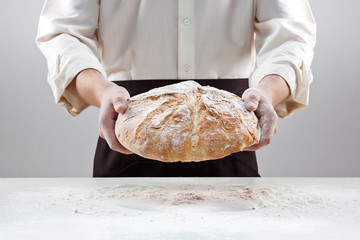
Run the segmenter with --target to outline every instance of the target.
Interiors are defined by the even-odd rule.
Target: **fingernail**
[[[247,102],[246,107],[247,105],[247,109],[252,110],[256,109],[255,108],[255,103],[251,102]]]
[[[115,105],[116,110],[117,109],[123,107],[124,104],[120,102],[117,102]]]
[[[254,108],[255,108],[255,103],[251,102],[248,103],[249,107]]]
[[[116,111],[120,110],[122,114],[125,110],[126,112],[126,105],[123,103],[116,103],[115,108]]]

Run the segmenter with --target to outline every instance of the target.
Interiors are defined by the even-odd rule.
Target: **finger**
[[[125,88],[121,87],[117,87],[116,90],[116,92],[112,94],[113,98],[112,99],[112,103],[116,112],[119,113],[123,113],[127,110],[128,106],[128,101],[126,100],[130,98],[130,96],[128,92]]]
[[[256,151],[263,147],[262,145],[256,144],[254,145],[253,145],[250,147],[244,149],[243,151]]]
[[[113,99],[113,103],[114,109],[117,113],[121,113],[122,114],[126,111],[128,107],[128,103],[126,99],[122,97],[116,97]]]
[[[106,141],[110,148],[111,149],[115,151],[118,151],[125,154],[131,154],[132,152],[120,144],[115,135],[115,126],[116,118],[114,118],[114,112],[116,116],[118,114],[113,110],[111,106],[104,106],[101,110],[100,116],[99,119],[99,124],[100,132],[103,137]],[[113,113],[110,112],[112,111]]]
[[[115,122],[111,120],[107,123],[104,123],[103,133],[106,141],[109,146],[110,149],[126,154],[130,154],[132,153],[131,151],[127,149],[119,143],[115,135],[115,129],[107,125],[111,125],[115,124]]]
[[[256,144],[250,147],[243,149],[246,151],[255,151],[269,144],[270,144],[271,141],[275,133],[277,132],[278,118],[276,113],[270,105],[264,102],[260,102],[258,109],[256,112],[260,117],[259,120],[259,124],[261,128],[261,138],[258,144]]]
[[[262,138],[260,142],[257,144],[256,144],[244,149],[244,151],[256,151],[260,149],[269,144],[270,144],[271,140],[272,140],[272,136],[270,137]]]
[[[261,133],[261,137],[259,143],[253,146],[254,149],[259,149],[269,144],[270,144],[271,141],[275,133],[276,129],[277,121],[273,118],[269,117],[265,115],[261,118],[260,119]]]
[[[116,107],[115,105],[114,107],[115,111],[120,114],[124,114],[126,111],[128,107],[127,101],[126,103],[117,103]]]
[[[258,107],[258,105],[260,100],[260,96],[257,90],[252,88],[249,89],[248,89],[243,93],[242,97],[244,101],[245,108],[249,111],[255,111]]]
[[[272,139],[273,135],[270,136],[262,137],[259,143],[251,146],[247,148],[243,149],[246,151],[255,151],[260,149],[264,147],[269,144],[270,144],[270,143]]]

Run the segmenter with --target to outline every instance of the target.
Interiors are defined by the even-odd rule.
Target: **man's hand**
[[[100,112],[98,124],[99,126],[99,132],[101,137],[106,140],[107,143],[112,150],[120,152],[126,154],[131,154],[132,152],[121,145],[117,139],[115,135],[115,125],[118,115],[119,114],[123,114],[127,109],[128,105],[127,100],[130,96],[127,90],[114,84],[115,85],[111,87],[104,92],[101,102]]]
[[[263,90],[256,88],[249,88],[243,93],[242,97],[244,100],[246,109],[255,113],[259,120],[259,124],[261,128],[261,136],[260,141],[261,142],[243,150],[247,151],[254,151],[259,149],[269,144],[276,133],[277,129],[278,118],[276,113],[274,109],[271,105],[271,103],[265,92]]]
[[[273,106],[275,106],[284,100],[290,95],[290,91],[288,86],[284,79],[280,76],[276,75],[269,75],[262,79],[262,80],[257,87],[248,89],[243,93],[242,97],[244,101],[246,109],[250,111],[253,111],[258,118],[261,129],[261,136],[260,141],[261,142],[243,150],[247,151],[254,151],[259,149],[269,144],[277,131],[278,121],[278,117],[275,111]]]
[[[88,104],[99,107],[100,111],[99,119],[98,123],[100,136],[105,139],[111,149],[125,154],[129,154],[133,153],[119,143],[115,135],[115,125],[118,114],[124,113],[128,107],[127,100],[130,96],[126,89],[104,79],[103,75],[95,69],[85,69],[77,75],[77,76],[69,85],[67,89],[70,93],[78,97]]]

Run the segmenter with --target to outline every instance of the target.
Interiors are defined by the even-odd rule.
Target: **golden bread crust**
[[[137,154],[146,158],[167,162],[182,162],[201,161],[222,158],[232,153],[240,151],[259,142],[260,136],[257,119],[255,114],[246,110],[242,99],[235,94],[208,86],[202,86],[194,81],[185,81],[179,83],[157,88],[141,94],[134,96],[128,100],[129,105],[127,111],[123,114],[119,114],[116,124],[115,130],[117,138],[123,146]]]

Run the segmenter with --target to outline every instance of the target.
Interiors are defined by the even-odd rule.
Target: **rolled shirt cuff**
[[[285,80],[289,87],[290,91],[290,96],[276,106],[274,108],[280,118],[283,118],[292,114],[296,110],[307,107],[309,99],[309,87],[312,80],[312,74],[310,69],[302,61],[298,64],[290,63],[287,61],[279,59],[278,61],[267,64],[262,65],[255,70],[250,77],[249,83],[249,87],[256,87],[265,76],[273,74],[281,76]]]
[[[49,66],[48,81],[52,89],[55,100],[59,105],[64,106],[66,110],[70,115],[75,116],[89,106],[83,101],[70,93],[66,88],[77,75],[77,74],[86,69],[95,69],[102,73],[106,79],[106,73],[98,59],[91,52],[87,50],[82,50],[80,51],[66,51],[59,55],[54,63]]]

